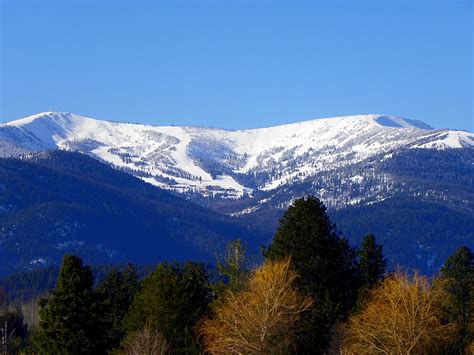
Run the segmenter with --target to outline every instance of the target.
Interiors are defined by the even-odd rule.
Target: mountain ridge
[[[19,151],[57,149],[77,151],[88,154],[133,174],[156,186],[177,192],[198,193],[206,197],[240,198],[257,190],[273,190],[282,184],[292,182],[300,176],[313,175],[320,171],[361,161],[382,152],[388,154],[395,149],[414,148],[444,149],[474,146],[474,133],[454,130],[435,130],[423,122],[392,115],[362,115],[315,119],[271,127],[237,130],[190,126],[164,126],[104,121],[69,113],[47,112],[0,124],[0,139],[5,147],[3,155],[8,155],[8,147],[13,145]],[[252,176],[265,174],[269,177],[264,182]],[[278,171],[279,176],[269,174],[269,171]]]
[[[284,126],[289,126],[321,120],[334,120],[355,117],[386,117],[397,118],[408,121],[415,125],[419,124],[427,129],[434,129],[433,127],[420,120],[411,119],[397,115],[381,113],[363,113],[359,114],[338,116],[318,117],[300,120],[295,122],[287,123],[283,123],[275,125],[250,128],[225,128],[213,126],[197,125],[173,125],[147,124],[138,122],[122,121],[116,121],[112,119],[100,118],[96,118],[67,111],[44,111],[17,119],[9,120],[11,121],[0,122],[0,125],[13,125],[30,123],[36,119],[40,119],[50,115],[68,115],[77,116],[98,121],[122,124],[138,125],[142,125],[156,127],[177,127],[200,128],[204,128],[231,131],[245,131]]]
[[[390,115],[363,115],[305,121],[293,124],[248,130],[235,130],[182,126],[157,126],[103,121],[72,114],[51,113],[38,115],[0,125],[0,155],[35,157],[37,151],[67,151],[83,153],[93,158],[88,166],[97,160],[136,177],[160,189],[164,189],[204,207],[267,233],[273,233],[284,210],[296,199],[308,195],[314,195],[323,201],[337,224],[353,243],[358,243],[363,234],[374,232],[386,248],[388,258],[432,273],[455,247],[472,244],[474,197],[474,133],[456,130],[436,130],[421,122]],[[42,206],[49,216],[54,216],[62,210],[51,210],[50,206]],[[34,218],[36,212],[29,210]]]

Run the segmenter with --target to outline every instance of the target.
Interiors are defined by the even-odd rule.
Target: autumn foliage
[[[446,296],[442,287],[432,287],[427,278],[415,274],[411,277],[400,272],[386,278],[379,287],[373,290],[363,304],[361,312],[350,319],[348,323],[346,339],[343,348],[345,354],[422,354],[435,353],[451,340],[455,332],[455,327],[451,324],[443,324],[439,315],[441,302]]]
[[[245,289],[237,293],[230,291],[225,295],[216,308],[214,318],[203,321],[200,327],[200,331],[206,351],[211,354],[272,353],[279,353],[286,352],[292,348],[297,330],[296,326],[301,314],[312,305],[312,300],[301,295],[293,285],[298,276],[291,268],[291,262],[288,258],[282,261],[268,262],[253,272]]]

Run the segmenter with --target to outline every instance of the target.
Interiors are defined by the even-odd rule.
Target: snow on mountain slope
[[[269,191],[289,182],[293,182],[321,172],[360,162],[378,154],[389,154],[396,149],[415,148],[439,149],[474,147],[474,134],[468,132],[447,130],[434,130],[425,123],[396,116],[378,115],[362,115],[320,119],[273,127],[245,130],[227,130],[211,128],[176,126],[155,126],[104,121],[69,113],[47,112],[0,125],[0,147],[4,150],[1,155],[14,154],[18,152],[52,149],[61,149],[78,151],[94,156],[131,173],[154,185],[180,192],[195,192],[205,196],[217,196],[237,198],[256,190]]]

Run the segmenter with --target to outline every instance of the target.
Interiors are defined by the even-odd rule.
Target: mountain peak
[[[348,124],[352,122],[365,122],[369,123],[373,122],[383,127],[400,128],[415,128],[427,130],[433,130],[433,127],[422,121],[402,117],[397,115],[377,114],[361,114],[359,115],[352,115],[332,117],[316,118],[276,126],[262,127],[263,128],[269,128],[283,126],[304,125],[321,122],[325,122],[330,124],[341,120]],[[69,124],[73,121],[91,120],[100,122],[121,123],[126,122],[117,122],[110,120],[105,120],[92,118],[69,112],[46,111],[1,124],[0,125],[4,125],[21,127],[36,122],[52,121],[61,125],[65,125]],[[139,126],[144,124],[136,123]],[[148,124],[147,126],[157,126]]]
[[[415,120],[392,115],[377,115],[379,116],[374,120],[379,124],[386,127],[403,128],[411,127],[416,128],[430,130],[434,128],[420,120]]]
[[[82,117],[68,112],[56,112],[50,111],[48,112],[42,112],[22,118],[4,123],[4,125],[21,127],[22,126],[28,125],[33,123],[37,123],[47,121],[63,121],[66,119],[70,119],[73,117]]]
[[[292,123],[281,125],[283,127],[287,127],[305,125],[303,126],[314,125],[319,125],[344,126],[348,127],[353,126],[357,126],[369,124],[370,125],[375,124],[380,127],[395,128],[412,128],[426,130],[433,130],[433,127],[422,121],[401,117],[402,116],[383,114],[361,114],[357,115],[350,115],[333,117],[315,118],[308,120]],[[280,126],[275,126],[272,128],[280,127]],[[264,127],[268,129],[273,127]]]
[[[122,123],[100,120],[65,112],[45,112],[0,125],[0,145],[3,151],[19,152],[58,149],[77,151],[93,156],[114,166],[133,173],[152,184],[179,192],[192,191],[208,196],[217,193],[237,197],[255,190],[265,191],[275,189],[283,184],[317,174],[324,171],[355,164],[377,155],[389,154],[399,149],[412,148],[442,149],[474,147],[474,134],[445,130],[434,130],[423,122],[392,115],[370,114],[316,119],[284,125],[263,128],[242,130],[225,130],[184,126],[165,126]],[[260,173],[269,179],[250,183],[241,176]],[[281,173],[272,176],[273,170]]]

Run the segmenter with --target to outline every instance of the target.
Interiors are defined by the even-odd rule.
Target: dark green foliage
[[[102,327],[101,320],[97,312],[98,308],[93,290],[93,278],[91,268],[83,266],[81,258],[67,254],[63,260],[56,287],[47,297],[40,300],[40,324],[34,340],[35,351],[39,354],[92,354],[101,352],[103,336],[100,331]]]
[[[237,292],[242,289],[247,279],[249,271],[249,261],[246,253],[246,249],[241,240],[237,239],[228,243],[224,257],[220,260],[217,261],[217,273],[222,279],[215,283],[212,288],[217,297],[217,298],[223,295],[227,291]]]
[[[199,353],[199,344],[195,335],[195,326],[207,311],[211,296],[208,277],[202,264],[189,262],[181,266],[164,263],[158,266],[156,270],[147,276],[142,282],[141,289],[137,294],[124,321],[127,331],[131,332],[139,330],[148,324],[158,329],[171,345],[174,353]]]
[[[395,153],[388,160],[386,156],[376,156],[356,164],[319,172],[315,176],[290,184],[284,184],[274,190],[254,193],[252,199],[230,201],[224,206],[219,204],[219,209],[231,213],[255,206],[255,200],[264,201],[254,213],[245,214],[240,217],[248,222],[272,232],[277,228],[278,220],[285,212],[280,208],[288,201],[313,193],[323,200],[328,199],[332,201],[328,212],[331,219],[350,241],[352,245],[360,244],[361,238],[369,231],[377,236],[378,241],[384,244],[384,251],[390,270],[399,265],[416,269],[431,276],[437,273],[445,260],[462,244],[474,249],[474,149],[469,148],[461,149],[406,149]],[[350,178],[359,175],[365,178],[356,183]],[[347,202],[362,199],[361,203],[352,205]]]
[[[440,273],[440,279],[445,280],[448,291],[451,296],[447,303],[446,315],[447,321],[452,322],[458,325],[459,330],[454,348],[456,353],[461,354],[474,340],[474,256],[471,250],[467,247],[463,246],[456,251],[453,255],[448,258]]]
[[[24,322],[23,314],[20,308],[11,309],[3,308],[0,304],[0,325],[1,333],[6,331],[8,339],[7,346],[7,354],[16,354],[26,346],[26,341],[28,334],[28,326]]]
[[[386,260],[383,255],[383,248],[382,244],[377,244],[374,234],[369,234],[363,238],[361,246],[358,251],[361,283],[361,287],[367,289],[371,289],[382,279],[386,272],[387,265]]]
[[[369,234],[363,238],[361,245],[357,252],[359,260],[360,285],[357,303],[355,309],[352,311],[356,313],[360,311],[362,302],[365,300],[370,290],[377,286],[378,282],[383,279],[387,268],[387,262],[383,255],[383,248],[382,244],[377,244],[374,234]]]
[[[48,291],[53,289],[57,282],[59,267],[47,267],[49,268],[36,269],[25,272],[15,273],[4,276],[0,276],[0,287],[6,291],[6,300],[8,304],[22,302],[26,302],[44,295]],[[127,265],[96,265],[92,267],[95,285],[100,284],[113,269],[120,272],[126,270]],[[156,268],[156,264],[140,265],[136,267],[140,279],[143,279],[145,276]]]
[[[103,281],[98,287],[96,291],[100,304],[100,313],[104,328],[104,338],[105,348],[110,350],[118,347],[125,334],[125,330],[123,324],[123,320],[128,311],[133,299],[139,288],[139,280],[136,268],[130,264],[122,271],[115,269],[111,270]]]
[[[265,254],[266,258],[273,260],[291,256],[296,271],[300,277],[297,282],[300,290],[314,299],[315,303],[313,310],[303,316],[303,331],[299,340],[299,350],[303,353],[322,353],[328,345],[331,329],[336,322],[345,318],[356,301],[358,284],[358,272],[355,250],[349,246],[346,240],[340,236],[326,214],[326,208],[317,198],[311,197],[296,200],[289,208],[280,221],[280,225],[271,244]]]

